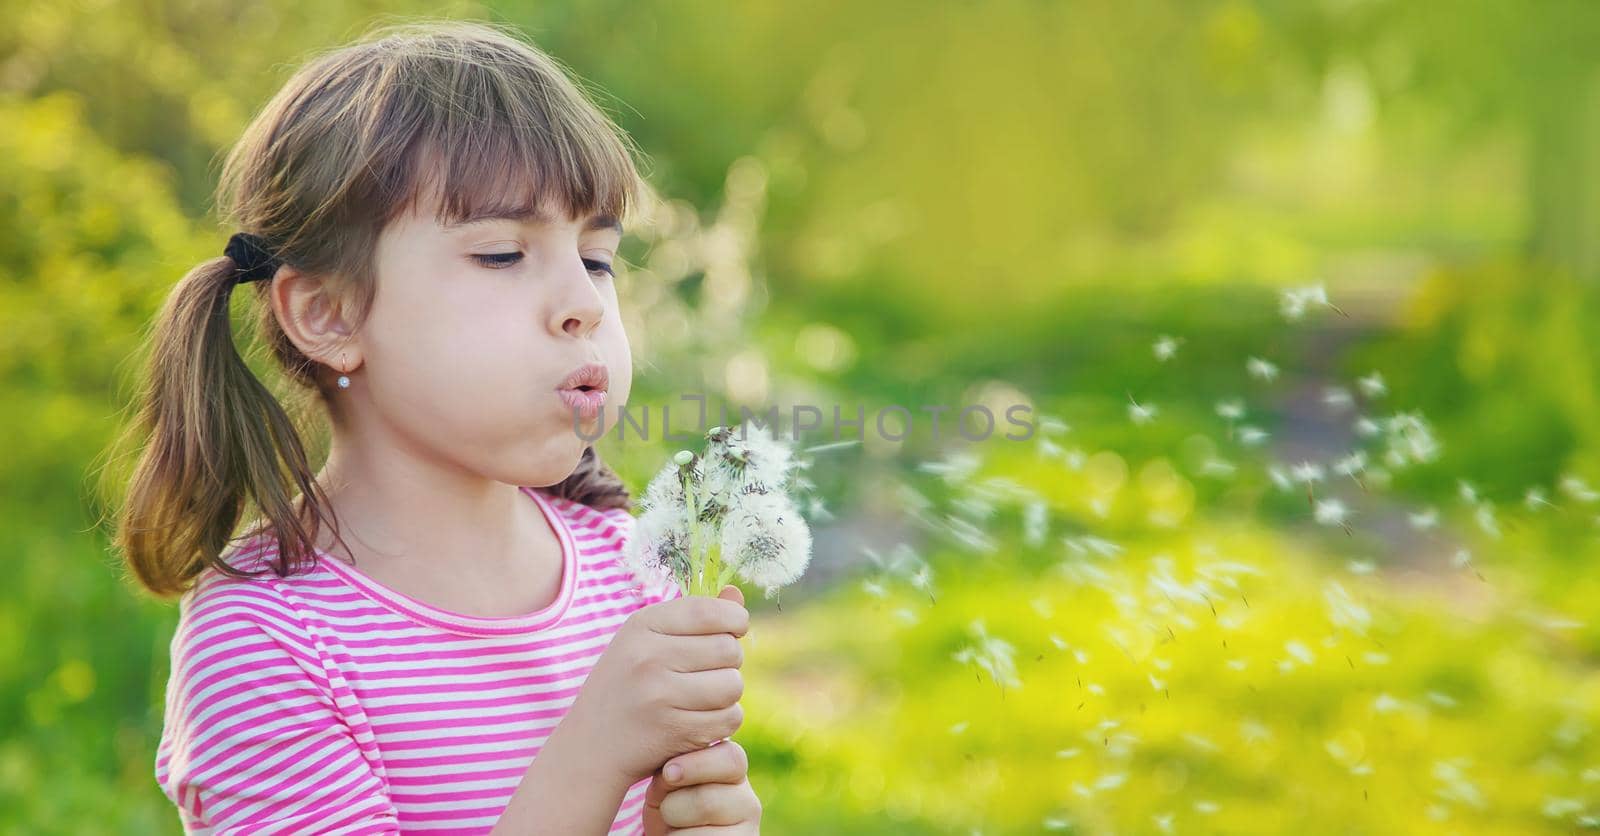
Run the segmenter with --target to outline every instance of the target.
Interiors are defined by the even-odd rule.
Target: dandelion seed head
[[[804,571],[810,560],[812,540],[809,528],[787,495],[773,493],[741,493],[736,496],[722,525],[721,538],[722,561],[733,566],[743,580],[764,590],[771,598],[778,588],[794,582]]]

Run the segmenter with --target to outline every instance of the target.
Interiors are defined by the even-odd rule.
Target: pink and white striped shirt
[[[674,583],[640,586],[618,560],[635,521],[624,509],[599,510],[531,488],[521,489],[536,502],[562,543],[563,576],[556,601],[536,612],[512,617],[478,617],[441,610],[384,586],[337,559],[322,554],[314,571],[282,579],[269,572],[253,580],[235,579],[208,568],[180,603],[155,772],[159,786],[178,808],[186,833],[484,834],[493,827],[541,746],[571,706],[587,675],[626,618],[639,608],[682,595]],[[629,787],[609,833],[640,834],[648,777]],[[262,567],[274,547],[261,540],[229,562],[247,571]]]

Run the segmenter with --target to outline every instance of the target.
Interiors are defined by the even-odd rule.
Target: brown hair
[[[633,159],[636,148],[557,61],[505,28],[483,23],[427,20],[385,24],[349,44],[312,57],[257,115],[226,158],[217,192],[218,215],[234,227],[263,237],[279,259],[326,281],[355,328],[366,318],[374,296],[373,252],[381,230],[427,195],[437,197],[441,222],[459,221],[482,207],[524,203],[565,208],[570,219],[603,213],[622,220],[647,191]],[[337,536],[338,522],[313,472],[294,421],[239,355],[233,340],[228,308],[237,265],[225,256],[200,263],[174,287],[158,317],[133,432],[147,438],[117,520],[116,543],[140,584],[157,595],[182,594],[208,565],[235,577],[253,577],[222,558],[228,544],[268,531],[279,546],[272,569],[280,578],[315,563],[318,526],[326,521]],[[328,399],[328,367],[306,358],[286,336],[267,299],[271,281],[254,282],[260,336],[289,380]],[[628,490],[590,447],[571,476],[544,492],[601,508],[631,508]],[[249,500],[260,513],[245,536],[233,537]]]

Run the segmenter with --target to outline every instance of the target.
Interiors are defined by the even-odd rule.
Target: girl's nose
[[[568,335],[575,337],[587,337],[600,324],[605,312],[604,298],[585,265],[581,259],[574,259],[572,266],[562,266],[560,279],[555,284],[559,287],[560,299],[554,309],[552,325]]]

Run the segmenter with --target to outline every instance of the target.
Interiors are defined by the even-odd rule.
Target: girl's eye
[[[497,253],[475,254],[472,257],[481,264],[492,269],[503,269],[513,266],[523,258],[523,254],[519,252]],[[583,259],[583,263],[591,273],[601,274],[611,277],[615,275],[612,265],[604,261],[592,259]]]
[[[583,259],[585,266],[593,273],[602,273],[608,276],[615,276],[612,265],[603,261],[591,259]]]
[[[520,252],[474,254],[472,257],[481,264],[492,269],[502,269],[515,265],[524,255]]]

